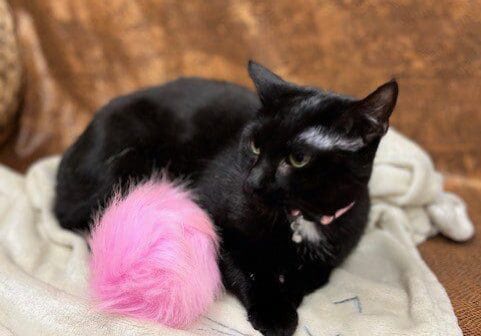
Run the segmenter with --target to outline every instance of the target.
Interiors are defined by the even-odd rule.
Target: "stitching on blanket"
[[[305,332],[309,335],[307,336],[313,336],[313,335],[310,331],[307,326],[304,326],[304,328]]]
[[[212,322],[229,330],[244,336],[252,336],[248,334],[246,334],[236,329],[224,324],[213,319],[207,316],[203,316],[206,317],[204,318]]]
[[[336,304],[340,304],[348,302],[354,302],[359,313],[362,313],[363,311],[361,302],[358,296],[354,296],[354,297],[334,302],[332,303]]]
[[[219,334],[231,336],[233,336],[236,334],[232,334],[225,332],[222,331],[214,328],[208,328],[212,331],[214,331]],[[209,330],[201,328],[197,328],[197,330],[202,331],[209,332]]]
[[[306,325],[304,325],[304,329],[305,333],[309,336],[314,336],[314,334],[310,331]],[[343,335],[339,333],[334,336],[341,336]]]

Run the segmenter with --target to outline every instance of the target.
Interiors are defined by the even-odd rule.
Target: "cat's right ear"
[[[259,98],[264,106],[275,104],[282,96],[289,92],[292,92],[294,85],[285,81],[280,77],[265,67],[249,59],[248,66],[248,71],[251,78],[255,85]]]

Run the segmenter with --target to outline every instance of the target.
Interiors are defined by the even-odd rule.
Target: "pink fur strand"
[[[153,320],[172,327],[183,328],[195,321],[213,302],[221,287],[220,274],[217,263],[217,253],[218,239],[209,216],[192,199],[188,191],[163,179],[157,180],[153,179],[134,187],[126,197],[115,196],[102,215],[95,221],[90,240],[92,255],[90,264],[91,274],[91,291],[100,308],[108,312],[122,314],[144,319]]]

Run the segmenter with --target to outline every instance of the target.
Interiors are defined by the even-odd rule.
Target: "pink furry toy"
[[[220,274],[217,263],[218,239],[209,216],[193,200],[188,191],[163,179],[146,181],[132,189],[128,195],[123,197],[116,196],[95,223],[91,233],[90,245],[92,253],[91,262],[91,291],[100,308],[106,311],[156,321],[172,327],[185,328],[200,316],[214,300],[221,287]]]

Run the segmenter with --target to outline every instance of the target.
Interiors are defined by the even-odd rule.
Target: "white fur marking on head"
[[[309,144],[321,150],[331,150],[336,149],[348,151],[356,151],[361,148],[365,144],[361,138],[348,138],[344,136],[331,132],[320,127],[313,127],[300,134],[299,138]]]

